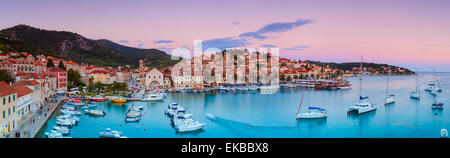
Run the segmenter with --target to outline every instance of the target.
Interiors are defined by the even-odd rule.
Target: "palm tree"
[[[98,81],[98,82],[94,84],[96,85],[94,85],[97,90],[98,93],[101,93],[102,89],[104,89],[104,84]]]

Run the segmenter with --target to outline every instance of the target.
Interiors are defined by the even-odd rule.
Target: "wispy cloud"
[[[238,21],[231,23],[234,25],[239,25],[241,23]]]
[[[267,44],[263,44],[263,45],[260,46],[262,47],[276,47],[276,45]]]
[[[280,33],[290,31],[297,27],[313,22],[310,20],[296,20],[298,21],[290,22],[280,22],[272,23],[268,24],[257,30],[256,31],[243,33],[237,36],[238,37],[233,37],[217,38],[204,41],[203,42],[203,48],[206,48],[215,47],[223,50],[227,48],[242,47],[253,43],[250,41],[253,39],[261,40],[264,40],[268,38],[270,33]],[[272,46],[274,45],[269,45]]]
[[[280,33],[293,30],[294,29],[298,27],[312,22],[311,20],[298,20],[294,22],[279,22],[273,23],[266,25],[258,30],[253,32],[249,32],[241,34],[240,33],[240,37],[249,37],[261,40],[268,38],[265,34],[272,33]]]
[[[289,48],[284,48],[284,50],[289,50],[302,51],[306,48],[307,48],[311,47],[306,45],[300,45],[302,46],[297,46]]]
[[[224,38],[219,38],[208,40],[202,42],[203,48],[210,48],[215,47],[219,49],[224,50],[227,48],[242,47],[247,45],[250,44],[248,40],[247,39],[228,37]]]
[[[175,41],[169,40],[159,40],[152,43],[156,44],[167,43],[172,43]]]
[[[124,40],[119,40],[119,43],[124,43],[125,44],[130,43],[130,41]]]

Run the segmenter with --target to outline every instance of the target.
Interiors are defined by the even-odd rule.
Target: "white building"
[[[146,73],[145,76],[145,87],[146,89],[155,88],[159,88],[164,86],[164,77],[163,73],[162,73],[156,69],[152,69],[152,70]]]
[[[15,88],[17,92],[17,119],[20,120],[24,119],[30,112],[33,105],[33,96],[34,98],[33,90],[23,85],[16,85],[18,86],[13,86],[14,90]]]

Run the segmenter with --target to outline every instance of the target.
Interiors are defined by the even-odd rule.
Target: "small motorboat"
[[[106,100],[103,96],[97,95],[90,99],[91,101],[92,102],[104,102]]]
[[[89,114],[93,116],[103,116],[107,114],[103,111],[91,109],[92,110],[85,110],[83,111],[87,114]]]
[[[260,87],[260,93],[263,94],[273,94],[277,93],[280,87],[278,86],[264,86]]]
[[[203,123],[198,122],[200,121],[195,121],[191,119],[187,119],[181,118],[183,119],[177,118],[175,119],[174,120],[174,125],[177,132],[188,132],[193,131],[200,130],[207,124]]]
[[[435,102],[432,104],[432,108],[435,109],[443,109],[444,108],[444,104],[442,103]]]
[[[105,132],[99,132],[99,136],[102,138],[124,138],[126,137],[122,136],[122,132],[114,130],[112,130],[109,128],[107,128]]]
[[[49,138],[63,138],[63,134],[61,132],[52,130],[51,132],[45,132],[46,137]]]
[[[141,100],[144,101],[160,101],[164,99],[164,97],[155,93],[152,93],[147,95]]]
[[[70,129],[64,126],[53,126],[53,128],[55,131],[59,131],[60,132],[65,136],[69,135],[70,133]]]
[[[126,101],[126,99],[122,97],[118,96],[119,97],[114,97],[110,99],[112,103],[125,103]]]
[[[441,138],[448,138],[448,133],[447,129],[441,129],[440,134]]]

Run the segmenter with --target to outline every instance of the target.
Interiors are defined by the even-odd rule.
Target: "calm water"
[[[370,102],[377,104],[378,109],[374,112],[358,115],[347,115],[347,107],[357,102],[359,91],[359,83],[357,78],[349,78],[353,85],[351,90],[326,91],[322,90],[307,90],[301,111],[306,111],[308,104],[324,107],[328,112],[328,118],[320,120],[295,120],[303,88],[282,89],[279,94],[265,95],[255,92],[216,93],[196,94],[181,93],[175,94],[169,94],[163,102],[130,102],[125,105],[114,105],[107,103],[97,103],[97,109],[104,111],[108,114],[104,117],[94,117],[86,115],[81,115],[79,124],[71,129],[71,137],[78,138],[98,138],[98,133],[106,128],[123,131],[124,135],[130,138],[222,138],[276,138],[280,137],[297,138],[385,138],[438,138],[440,129],[450,127],[450,116],[448,116],[450,101],[450,74],[442,73],[438,74],[440,84],[443,91],[438,98],[447,105],[444,110],[434,110],[430,107],[435,97],[423,90],[427,83],[432,81],[432,74],[423,72],[420,77],[422,97],[420,101],[409,99],[409,92],[415,89],[415,76],[390,76],[390,85],[392,93],[396,94],[397,100],[395,104],[384,106],[386,76],[366,76],[363,82],[363,95],[370,96]],[[194,114],[194,119],[207,124],[203,131],[179,134],[175,132],[175,129],[171,127],[170,120],[163,112],[171,102],[179,103],[190,113]],[[134,104],[141,104],[145,105],[143,120],[138,123],[127,123],[123,122],[128,107]],[[49,131],[55,124],[55,114],[44,131]],[[211,120],[206,117],[206,111],[216,116],[217,120]],[[45,137],[42,132],[39,137]]]

